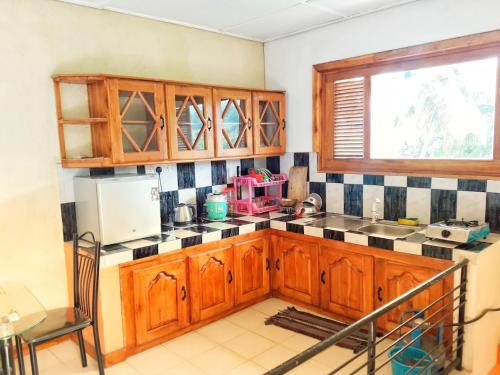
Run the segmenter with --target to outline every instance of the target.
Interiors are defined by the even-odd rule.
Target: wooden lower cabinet
[[[134,302],[136,325],[136,342],[140,344],[165,336],[189,325],[189,307],[187,299],[187,277],[185,259],[166,263],[154,265],[134,270],[132,274],[134,291]]]
[[[269,238],[265,237],[234,244],[234,259],[235,281],[235,301],[236,305],[256,299],[269,293],[270,291],[270,269]]]
[[[325,310],[353,319],[359,319],[372,311],[374,306],[373,295],[374,269],[374,257],[344,250],[334,247],[321,246],[319,260],[320,268],[320,281],[321,307]]]
[[[275,251],[275,286],[280,294],[308,304],[319,305],[319,284],[318,261],[318,245],[307,241],[302,241],[285,237],[279,237],[275,243],[277,244]]]
[[[230,309],[234,306],[234,282],[233,259],[233,250],[232,246],[228,246],[199,254],[189,256],[189,273],[191,297],[191,321],[194,322],[210,318]]]
[[[376,302],[377,306],[382,306],[411,289],[421,284],[449,266],[449,265],[434,264],[433,260],[426,262],[428,265],[422,265],[418,263],[408,263],[400,260],[380,259],[376,259],[375,289]],[[453,278],[448,278],[426,289],[407,302],[400,305],[383,316],[383,318],[379,325],[386,330],[390,330],[400,324],[401,313],[408,310],[424,308],[436,300],[453,287]],[[428,316],[443,306],[443,302],[439,302],[426,312],[425,316]],[[439,318],[440,314],[436,314],[435,319]]]

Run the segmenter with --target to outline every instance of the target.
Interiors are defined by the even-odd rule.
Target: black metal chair
[[[47,317],[43,322],[21,335],[16,337],[16,346],[21,349],[23,340],[28,344],[32,371],[32,375],[39,375],[36,351],[36,346],[68,334],[77,333],[81,358],[83,368],[87,366],[87,361],[82,330],[92,325],[95,351],[100,375],[104,375],[104,368],[99,338],[98,321],[98,289],[99,279],[100,243],[96,241],[91,232],[86,232],[81,236],[73,235],[73,275],[74,297],[74,307],[53,309],[47,311]],[[19,367],[21,375],[25,374],[24,360],[22,355],[19,355]],[[80,240],[88,242],[91,247],[87,248],[79,245]],[[85,240],[84,237],[91,237],[91,241]]]

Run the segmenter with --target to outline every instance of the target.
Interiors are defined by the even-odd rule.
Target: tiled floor
[[[264,325],[264,319],[291,304],[277,299],[269,299],[204,327],[129,358],[125,361],[105,370],[107,375],[215,375],[219,374],[236,375],[246,375],[261,374],[314,344],[317,340],[277,327]],[[48,349],[38,352],[40,375],[98,374],[96,362],[88,356],[89,365],[86,369],[81,367],[78,348],[73,342],[66,341]],[[334,346],[294,370],[289,374],[326,374],[352,355],[352,351]],[[386,367],[376,374],[391,374],[390,367]],[[352,371],[357,365],[348,367]],[[29,361],[26,357],[26,363],[29,368]],[[345,373],[350,373],[346,368]]]

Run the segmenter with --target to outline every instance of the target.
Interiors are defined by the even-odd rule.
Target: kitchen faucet
[[[371,208],[372,216],[371,222],[372,224],[377,223],[377,222],[380,218],[380,217],[377,211],[377,207],[380,202],[381,202],[379,198],[376,198],[372,204],[372,210]]]

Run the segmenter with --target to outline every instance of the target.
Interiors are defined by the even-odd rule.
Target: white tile
[[[368,236],[361,234],[355,233],[345,232],[345,242],[352,243],[365,246],[368,246]]]
[[[133,250],[128,250],[124,251],[120,251],[115,253],[109,253],[103,256],[101,256],[100,263],[100,267],[101,269],[115,266],[119,264],[128,262],[133,260]]]
[[[140,373],[127,363],[125,362],[121,362],[117,364],[105,369],[105,371],[106,375],[140,375]]]
[[[248,361],[237,367],[225,374],[226,375],[259,375],[263,374],[266,370],[262,367],[250,361]]]
[[[197,332],[193,331],[178,337],[163,344],[162,345],[169,350],[186,359],[191,360],[195,356],[199,355],[217,346],[215,342],[211,340]]]
[[[293,331],[286,329],[273,325],[269,325],[265,326],[262,326],[251,330],[254,332],[278,344],[296,334]]]
[[[384,179],[384,185],[386,186],[405,187],[407,186],[407,176],[385,176]]]
[[[45,370],[57,366],[62,363],[53,353],[53,352],[47,349],[43,350],[37,350],[37,356],[39,369],[43,374],[43,370]],[[30,363],[29,357],[25,357],[25,364],[28,368]]]
[[[239,235],[256,232],[255,223],[250,223],[248,224],[247,224],[239,226]]]
[[[264,314],[251,308],[247,308],[245,309],[230,315],[225,319],[234,324],[235,324],[244,329],[253,329],[264,326],[267,316]]]
[[[343,214],[344,212],[344,185],[339,183],[326,183],[326,210],[327,212]]]
[[[232,323],[225,319],[222,319],[201,328],[196,331],[210,340],[220,344],[224,343],[245,332],[246,330]]]
[[[269,215],[270,219],[274,219],[282,217],[287,216],[287,214],[278,212],[269,212]]]
[[[162,375],[206,375],[207,373],[193,364],[187,361],[181,363],[161,374]]]
[[[262,218],[257,216],[251,216],[250,215],[246,216],[238,217],[238,220],[240,220],[255,223],[266,221],[269,219]]]
[[[432,189],[451,190],[457,190],[458,188],[458,179],[454,178],[437,178],[433,177],[431,180],[431,187]]]
[[[225,190],[227,188],[227,184],[222,184],[224,185],[213,185],[212,188],[212,192],[218,194],[222,194]]]
[[[429,224],[431,216],[431,189],[417,188],[413,188],[409,187],[407,190],[407,196],[406,217],[417,217],[421,224]]]
[[[160,243],[158,246],[158,250],[159,254],[175,251],[181,249],[182,245],[182,243],[181,239],[176,239],[174,240]]]
[[[272,219],[270,225],[272,229],[283,230],[281,231],[286,231],[286,222],[277,221]]]
[[[211,162],[195,162],[195,185],[198,189],[198,187],[203,187],[210,186],[212,185],[212,181]]]
[[[49,348],[49,349],[59,360],[63,362],[67,362],[75,359],[80,360],[79,346],[71,340],[66,340],[64,341]]]
[[[292,166],[294,166],[294,154],[289,152],[286,153],[280,157],[280,172],[288,175]]]
[[[415,243],[404,241],[399,240],[395,240],[394,243],[394,251],[406,253],[416,255],[422,255],[422,245],[419,243]]]
[[[162,346],[157,346],[155,347],[135,355],[126,359],[126,362],[142,374],[157,375],[183,362],[183,358]]]
[[[123,243],[121,245],[127,248],[131,249],[135,249],[144,247],[151,246],[158,243],[160,241],[140,240],[134,240],[136,241],[131,241]]]
[[[297,352],[283,346],[277,345],[255,357],[252,361],[259,365],[267,370],[269,370],[273,368],[297,354]]]
[[[251,308],[269,316],[277,313],[281,310],[284,309],[291,304],[285,301],[281,300],[277,298],[270,298],[266,300],[251,306]]]
[[[178,190],[178,186],[177,165],[175,164],[166,164],[162,165],[161,164],[162,172],[161,175],[160,173],[162,186],[163,191],[173,191]]]
[[[247,359],[250,359],[267,350],[274,346],[274,342],[254,333],[250,332],[246,332],[241,335],[234,338],[223,344],[226,348]]]
[[[381,220],[384,215],[384,186],[374,185],[363,185],[363,217],[370,218],[372,217],[372,205],[377,198],[381,201],[377,205],[377,212]]]
[[[213,231],[215,232],[210,232],[202,234],[202,243],[208,243],[220,240],[221,238],[222,232],[220,231]]]
[[[222,347],[216,347],[194,358],[190,361],[196,366],[202,369],[209,374],[216,375],[225,373],[243,364],[246,360],[242,357],[231,351]]]
[[[304,228],[304,234],[306,235],[323,238],[323,234],[324,234],[323,228],[322,228],[306,226]]]
[[[203,226],[221,230],[234,228],[238,226],[231,224],[230,224],[223,222],[212,222],[210,223],[204,223]]]
[[[318,159],[317,153],[310,153],[309,156],[309,160],[310,172],[309,170],[310,177],[310,181],[315,182],[326,182],[326,173],[318,173],[317,168],[317,157]]]
[[[195,188],[192,188],[188,189],[184,189],[178,190],[179,202],[179,203],[196,204],[196,190]]]
[[[195,236],[200,235],[200,233],[192,231],[189,231],[189,229],[175,229],[172,234],[176,237],[179,238],[186,238]]]
[[[457,219],[473,220],[477,220],[481,222],[485,222],[486,202],[486,193],[482,192],[458,191],[457,194]]]
[[[500,180],[488,180],[487,183],[487,192],[498,193],[500,193]]]
[[[285,347],[296,352],[301,352],[309,348],[319,342],[319,340],[301,334],[297,334],[283,341],[282,344]]]
[[[347,184],[363,184],[363,175],[361,174],[344,174],[344,183]]]
[[[233,181],[232,179],[235,175],[236,177],[236,171],[238,166],[241,167],[241,164],[240,159],[237,159],[233,160],[227,160],[226,163],[227,177],[227,181],[228,183],[232,183]]]

